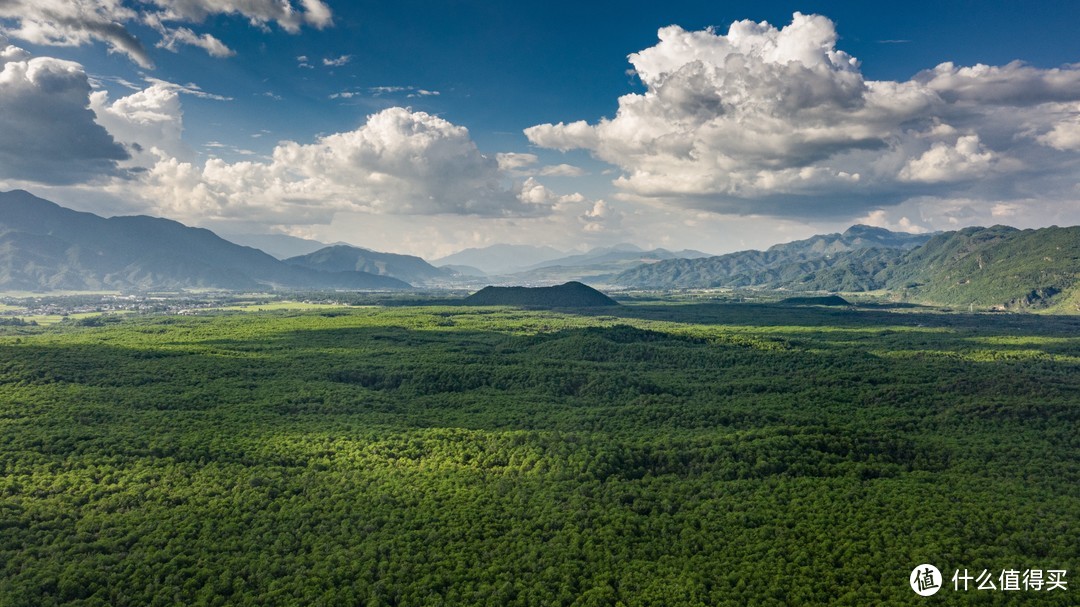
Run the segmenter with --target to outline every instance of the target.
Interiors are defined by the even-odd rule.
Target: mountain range
[[[671,260],[627,270],[611,281],[621,287],[642,289],[751,288],[766,290],[843,292],[889,291],[896,298],[923,303],[965,307],[1008,309],[1052,309],[1064,312],[1080,311],[1080,227],[1019,230],[1008,226],[973,227],[930,235],[912,235],[864,226],[854,226],[842,234],[831,234],[775,246],[766,251],[747,251],[696,260]]]
[[[695,259],[676,259],[634,267],[612,278],[612,284],[632,288],[662,289],[731,287],[736,288],[751,287],[777,289],[797,287],[801,290],[868,290],[874,288],[867,276],[877,270],[874,265],[882,251],[903,251],[917,247],[927,242],[930,236],[894,232],[878,227],[856,225],[841,233],[814,236],[808,239],[775,245],[764,251],[753,250]]]
[[[533,247],[526,245],[495,245],[481,249],[468,249],[458,254],[437,260],[436,265],[447,261],[472,262],[472,266],[446,265],[441,267],[455,270],[463,278],[470,276],[482,276],[485,282],[505,285],[518,284],[543,285],[555,285],[571,281],[583,281],[596,284],[603,284],[616,274],[644,263],[653,263],[664,260],[684,258],[690,259],[709,257],[707,253],[692,250],[672,251],[660,248],[651,250],[645,250],[634,245],[625,243],[607,247],[595,248],[582,253],[564,253],[548,247]]]
[[[693,250],[686,250],[673,252],[660,248],[647,251],[631,244],[624,243],[610,247],[595,248],[585,253],[565,256],[536,264],[523,271],[529,271],[555,267],[580,267],[601,265],[611,263],[617,264],[628,261],[641,263],[640,259],[646,262],[682,258],[692,259],[696,258],[709,257],[709,254]]]
[[[483,264],[484,268],[436,267],[419,257],[379,252],[353,246],[333,245],[282,261],[260,250],[224,240],[209,230],[189,227],[171,220],[144,216],[106,217],[70,210],[22,191],[0,192],[0,290],[163,290],[208,288],[238,290],[299,289],[393,290],[410,288],[411,284],[433,288],[499,285],[552,285],[574,280],[611,287],[654,290],[729,288],[798,292],[885,292],[894,299],[959,307],[1013,309],[1045,309],[1073,313],[1080,310],[1080,227],[1025,229],[1004,226],[976,227],[933,234],[906,234],[858,224],[842,233],[821,235],[768,248],[709,257],[698,251],[643,250],[628,244],[569,255],[546,247],[499,246],[465,251],[451,260]],[[501,252],[504,266],[518,272],[485,278],[474,275],[501,267],[494,261]],[[309,246],[313,243],[282,241],[287,244]],[[540,259],[530,266],[522,261]]]
[[[407,289],[411,285],[397,279],[363,272],[323,272],[285,263],[259,250],[226,241],[208,230],[189,227],[172,220],[142,216],[104,218],[88,213],[74,211],[19,190],[0,194],[0,290],[147,290],[205,288],[240,290],[276,288],[283,289]]]
[[[194,228],[166,219],[138,216],[105,218],[68,209],[21,191],[0,193],[0,290],[161,290],[203,288],[250,290],[273,288],[296,289],[405,289],[413,285],[433,288],[478,286],[484,284],[557,284],[570,280],[608,276],[638,264],[680,255],[660,249],[647,252],[628,244],[570,255],[549,247],[502,245],[464,251],[447,259],[480,263],[486,270],[464,265],[437,267],[416,256],[380,252],[344,244],[332,245],[285,235],[233,234],[244,243],[263,245],[280,256],[289,251],[307,251],[281,260],[256,248],[230,242],[205,229]],[[487,278],[486,272],[510,267],[524,273]],[[684,252],[698,257],[704,253]]]
[[[476,269],[487,275],[513,274],[549,260],[567,256],[565,252],[546,246],[498,244],[480,248],[469,248],[447,256],[433,260],[432,264],[436,266],[464,266]]]
[[[965,228],[958,231],[936,235],[923,246],[905,253],[896,263],[888,265],[878,278],[883,288],[906,293],[909,298],[934,303],[981,307],[1002,307],[1010,309],[1050,308],[1056,311],[1074,313],[1080,309],[1080,227],[1056,227],[1023,230],[1001,225],[988,228]]]
[[[326,272],[364,272],[381,276],[390,276],[407,282],[415,286],[445,286],[452,283],[460,275],[456,271],[446,268],[436,268],[421,258],[416,256],[379,252],[357,247],[342,245],[335,245],[326,247],[305,255],[293,257],[283,260],[289,264]]]
[[[333,245],[310,239],[296,237],[284,234],[232,233],[221,232],[217,235],[231,242],[261,250],[280,260],[305,255]]]

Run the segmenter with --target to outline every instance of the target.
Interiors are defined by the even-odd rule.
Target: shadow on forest
[[[101,419],[86,416],[96,413],[81,406],[77,418],[87,427],[108,423],[107,411],[195,412],[232,408],[272,415],[259,419],[267,431],[297,415],[357,415],[377,423],[478,428],[625,430],[636,428],[750,428],[779,423],[801,425],[854,420],[876,428],[904,429],[915,414],[929,416],[929,423],[945,427],[969,419],[1066,425],[1075,421],[1076,360],[1049,356],[1078,354],[1076,340],[980,342],[1004,333],[1020,338],[1045,327],[1029,323],[1023,336],[964,319],[971,332],[894,330],[898,317],[884,312],[887,324],[875,325],[863,313],[764,306],[706,304],[656,307],[639,306],[572,313],[610,323],[621,318],[776,327],[777,331],[707,331],[697,335],[623,323],[605,326],[563,326],[535,334],[511,332],[516,319],[532,320],[505,308],[479,326],[442,325],[439,321],[480,314],[475,308],[449,313],[418,310],[415,317],[386,318],[383,325],[349,327],[347,316],[339,326],[292,327],[275,333],[251,333],[249,325],[224,316],[184,322],[212,324],[220,333],[201,332],[205,339],[175,341],[176,335],[153,333],[127,343],[21,344],[5,348],[2,382],[23,387],[51,385],[54,394],[66,394],[64,386],[81,385],[87,398],[101,398]],[[101,329],[103,333],[131,337],[147,322]],[[784,326],[844,327],[838,319],[849,318],[844,330],[787,331]],[[1023,395],[1022,403],[1001,403],[1003,395]],[[898,358],[880,354],[889,349],[906,353]],[[561,314],[564,323],[582,321]],[[412,327],[389,324],[411,320]]]
[[[903,326],[976,330],[986,335],[1024,335],[1069,336],[1080,335],[1080,316],[986,313],[937,312],[930,308],[906,307],[901,312],[874,306],[870,307],[834,308],[766,303],[694,303],[670,305],[627,305],[599,308],[580,308],[565,311],[581,316],[631,318],[647,320],[685,323],[772,327],[795,326],[801,327],[880,328]]]

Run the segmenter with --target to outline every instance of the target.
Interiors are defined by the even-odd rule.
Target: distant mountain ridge
[[[578,267],[627,262],[644,262],[683,258],[692,259],[709,257],[709,254],[693,250],[686,250],[674,252],[661,248],[646,251],[634,245],[624,244],[611,247],[604,247],[593,249],[585,253],[566,256],[545,261],[526,269],[526,271],[552,267]]]
[[[286,264],[259,250],[231,243],[208,230],[189,227],[171,220],[144,216],[133,216],[106,218],[65,208],[21,190],[0,193],[0,290],[101,290],[213,288],[238,290],[276,288],[295,289],[408,289],[410,285],[397,279],[360,272],[321,272]]]
[[[623,243],[610,246],[594,248],[582,253],[564,253],[549,247],[534,247],[526,245],[495,245],[481,249],[468,249],[457,254],[433,261],[434,265],[455,270],[461,280],[476,285],[478,277],[490,284],[547,286],[576,281],[597,285],[606,285],[613,276],[641,264],[671,259],[709,257],[707,253],[692,250],[672,251],[663,248],[645,250],[633,244]],[[460,265],[466,261],[472,261],[470,265]],[[528,264],[529,259],[540,259]]]
[[[217,233],[223,238],[231,242],[244,246],[255,248],[263,251],[280,260],[308,254],[329,246],[333,245],[314,240],[301,238],[283,234],[224,233]]]
[[[569,256],[548,261],[531,268],[512,274],[495,277],[503,283],[516,284],[549,285],[558,284],[568,281],[578,281],[601,286],[610,284],[613,277],[629,269],[666,260],[688,258],[700,258],[708,255],[697,251],[686,251],[674,252],[662,249],[647,251],[636,248],[632,249],[595,249],[586,253]]]
[[[859,266],[867,264],[876,271],[880,251],[904,251],[921,245],[930,239],[930,235],[900,233],[870,226],[856,225],[841,233],[814,236],[808,239],[775,245],[764,251],[751,250],[704,258],[667,260],[630,269],[613,277],[612,283],[623,287],[660,289],[733,287],[788,288],[798,284],[802,290],[868,290],[869,282],[862,279],[867,270]],[[851,266],[833,278],[823,279],[833,267]]]
[[[985,309],[1044,309],[1074,313],[1080,311],[1080,227],[1024,229],[1001,226],[968,228],[936,234],[905,234],[867,226],[854,226],[842,233],[821,235],[756,251],[746,251],[713,257],[657,259],[664,256],[693,255],[696,251],[642,251],[629,244],[545,260],[529,271],[490,280],[539,285],[565,282],[567,275],[583,276],[595,284],[647,289],[750,288],[798,293],[882,291],[906,301]],[[205,229],[188,227],[172,220],[142,216],[104,218],[68,209],[22,191],[0,192],[0,290],[165,290],[203,288],[242,290],[287,289],[389,290],[410,288],[409,281],[431,286],[463,286],[489,280],[434,266],[417,257],[377,252],[350,246],[333,246],[283,262],[257,249],[234,244]],[[589,291],[607,297],[578,282],[569,282],[549,291],[515,288],[505,291],[480,290],[475,301],[494,296],[513,305],[582,306]],[[555,302],[514,303],[519,296],[527,298],[556,292]],[[533,248],[534,253],[550,254],[554,249]]]
[[[828,235],[773,247],[766,251],[748,251],[698,260],[673,260],[636,268],[616,276],[615,284],[635,288],[666,289],[728,287],[796,291],[852,292],[886,290],[905,300],[953,306],[1006,309],[1053,309],[1075,313],[1080,310],[1080,227],[1055,227],[1021,230],[1007,226],[973,227],[931,235],[908,235],[857,225],[840,236]]]
[[[359,271],[381,276],[390,276],[415,285],[424,285],[434,283],[445,283],[459,274],[451,269],[436,268],[421,258],[416,256],[379,252],[346,245],[336,245],[323,248],[309,254],[290,258],[283,260],[289,264],[329,272]]]
[[[933,236],[926,234],[916,234],[890,231],[884,228],[859,224],[849,227],[845,232],[813,236],[807,239],[774,245],[767,251],[782,252],[791,255],[800,255],[806,258],[823,255],[831,255],[855,250],[879,248],[892,249],[910,249],[922,245]]]
[[[547,246],[497,244],[481,248],[469,248],[447,256],[432,260],[432,266],[458,265],[476,268],[489,275],[507,274],[522,270],[551,259],[565,256],[566,253]]]

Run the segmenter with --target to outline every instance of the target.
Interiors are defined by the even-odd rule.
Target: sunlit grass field
[[[748,605],[1075,604],[1076,591],[954,591],[951,585],[926,600],[911,591],[907,577],[915,565],[932,562],[950,579],[954,570],[1065,569],[1071,586],[1080,557],[1080,317],[900,313],[759,304],[651,303],[593,310],[536,311],[454,306],[281,309],[203,315],[115,318],[100,326],[0,327],[0,605]]]

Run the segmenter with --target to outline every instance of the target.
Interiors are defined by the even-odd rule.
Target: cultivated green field
[[[1080,544],[1080,317],[899,313],[756,304],[653,304],[561,312],[455,307],[375,307],[113,318],[102,326],[0,327],[0,606],[94,605],[612,605],[1076,605]],[[934,563],[943,573],[1015,570],[1067,570],[1068,591],[958,591],[948,588],[922,599],[908,587],[908,574],[919,563]]]

